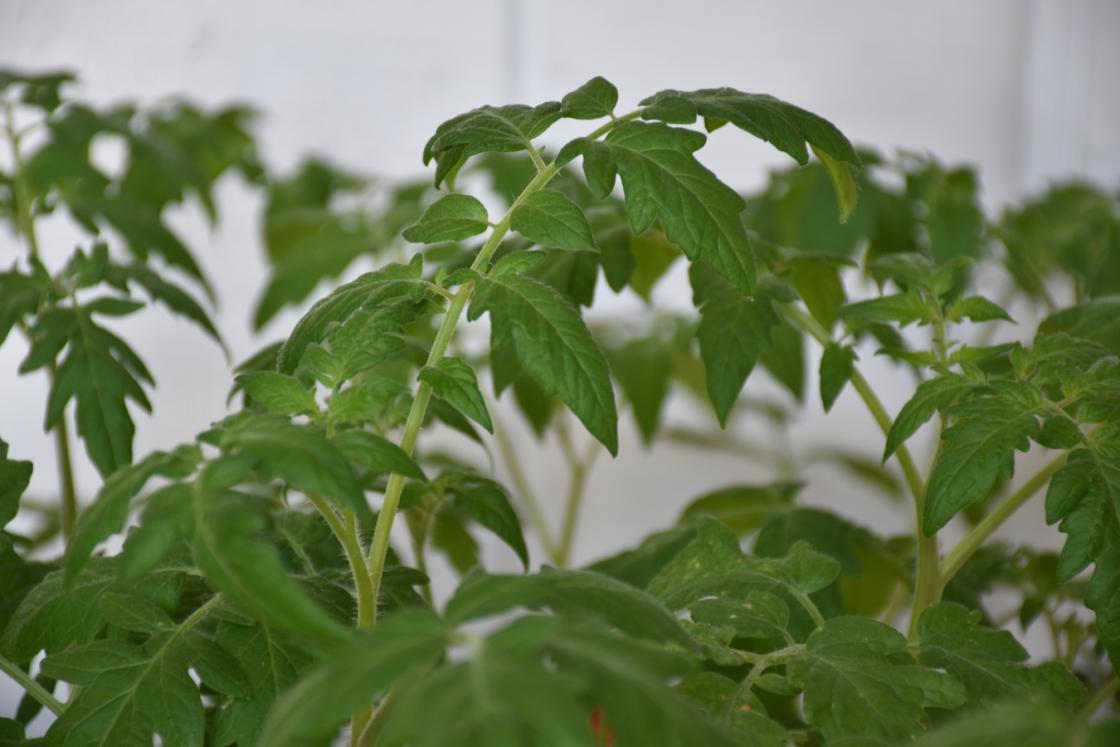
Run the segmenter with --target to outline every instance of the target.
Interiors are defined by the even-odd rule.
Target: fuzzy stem
[[[62,714],[66,706],[49,692],[38,682],[26,672],[5,657],[0,656],[0,670],[7,674],[30,695],[41,704],[50,710],[57,716]]]
[[[942,585],[947,584],[991,535],[1025,503],[1047,484],[1054,473],[1066,464],[1066,455],[1062,454],[1047,464],[976,525],[946,557],[940,573]]]

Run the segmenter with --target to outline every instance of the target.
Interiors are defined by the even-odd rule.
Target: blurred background
[[[196,0],[191,3],[153,3],[142,0],[3,0],[0,4],[0,65],[32,70],[66,67],[81,75],[77,97],[99,104],[180,95],[209,106],[239,101],[257,108],[260,150],[269,169],[288,173],[309,153],[385,181],[425,177],[420,148],[440,121],[484,103],[534,103],[557,98],[598,74],[619,86],[622,112],[658,89],[724,86],[772,94],[831,119],[855,144],[932,153],[948,165],[971,165],[979,171],[984,207],[995,216],[1002,205],[1040,191],[1054,180],[1080,177],[1114,189],[1120,180],[1120,44],[1120,4],[1112,0],[950,0],[918,4],[883,0],[752,2],[621,0],[487,0],[395,3]],[[723,484],[771,479],[774,470],[711,450],[662,443],[644,449],[629,419],[624,419],[620,457],[599,459],[591,473],[573,560],[586,562],[673,522],[688,499]],[[260,225],[262,196],[234,178],[221,181],[215,196],[222,222],[212,230],[196,204],[175,209],[169,221],[196,250],[221,302],[216,319],[236,362],[287,333],[301,312],[287,309],[254,333],[251,313],[268,273]],[[225,414],[231,362],[195,329],[157,309],[125,320],[121,332],[147,360],[155,377],[154,414],[137,420],[137,455],[183,442]],[[57,489],[52,440],[41,429],[46,377],[14,375],[26,349],[15,337],[0,350],[0,434],[16,446],[11,456],[35,461],[31,494],[52,496]],[[906,504],[890,504],[826,464],[809,469],[806,499],[887,531],[908,531],[913,514]],[[798,444],[840,442],[873,458],[881,452],[881,435],[857,398],[845,391],[827,419],[813,390],[789,437]],[[793,163],[767,144],[731,132],[716,134],[701,156],[725,181],[744,192],[762,187],[770,170]],[[554,442],[538,442],[505,400],[500,407],[545,508],[558,516],[568,477]],[[866,355],[865,371],[896,413],[912,384],[897,367]],[[1040,510],[1022,512],[1003,531],[1053,546],[1060,535],[1044,525]],[[656,291],[655,304],[681,309],[689,303],[684,267],[678,265]],[[67,256],[76,237],[62,221],[44,220],[41,239],[49,259]],[[644,307],[629,289],[617,297],[601,288],[592,317],[642,313]],[[684,398],[670,402],[670,420],[711,423],[712,416]],[[88,501],[101,482],[83,457],[77,474],[80,493]],[[760,440],[771,438],[764,419],[748,417],[739,425]],[[16,255],[15,236],[0,234],[0,261],[8,265]],[[502,547],[487,547],[495,565],[513,567],[516,560]],[[780,398],[777,388],[760,373],[751,385]],[[1027,319],[1012,334],[1029,337],[1035,320]],[[484,340],[485,329],[474,323],[466,338]],[[930,434],[924,432],[915,453],[928,454]],[[359,262],[346,272],[350,278],[372,265]],[[558,127],[550,143],[576,132]],[[819,349],[812,349],[807,368],[814,372]]]

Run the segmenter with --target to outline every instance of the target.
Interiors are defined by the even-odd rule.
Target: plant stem
[[[378,597],[388,551],[392,526],[406,478],[399,474],[391,474],[388,480],[366,562],[374,599]],[[553,161],[537,174],[525,187],[493,229],[469,268],[477,273],[485,275],[491,260],[509,229],[512,213],[526,198],[543,188],[559,171],[559,166]],[[436,365],[446,352],[467,302],[473,292],[473,284],[467,283],[456,292],[450,301],[428,355],[427,365]],[[410,456],[414,450],[421,426],[426,416],[432,392],[431,385],[420,381],[407,417],[400,444],[401,449]],[[639,115],[637,111],[603,125],[588,136],[591,140],[600,137],[621,121],[635,118]],[[351,723],[351,731],[361,734],[369,720],[368,714],[356,714]],[[376,605],[372,611],[371,625],[376,623]]]
[[[379,589],[389,544],[389,537],[405,480],[404,475],[392,474],[388,481],[367,559],[367,565],[376,598]],[[524,200],[544,187],[559,171],[559,166],[553,161],[537,174],[525,187],[494,228],[469,268],[477,273],[485,274],[491,259],[509,229],[512,213]],[[473,285],[469,283],[462,286],[452,297],[429,353],[426,364],[434,366],[443,357],[452,338],[463,310],[473,291]],[[406,421],[400,445],[406,454],[412,455],[428,406],[432,392],[431,385],[420,381]],[[636,118],[641,112],[635,111],[605,124],[588,135],[589,140],[600,137],[621,122]]]
[[[344,511],[345,524],[339,517],[332,506],[322,497],[308,492],[307,497],[323,517],[342,547],[354,579],[357,604],[357,623],[359,628],[368,627],[372,618],[373,599],[369,577],[365,566],[355,514],[351,511]]]
[[[60,516],[61,520],[61,527],[64,539],[68,542],[72,534],[78,511],[78,506],[74,475],[67,416],[65,409],[55,429],[55,440],[60,484],[62,495]],[[56,364],[52,361],[49,367],[50,377],[53,383],[57,369]]]
[[[0,670],[7,674],[23,688],[27,693],[57,716],[62,714],[66,706],[49,692],[32,677],[21,668],[3,656],[0,656]]]
[[[744,693],[749,694],[759,677],[771,667],[791,658],[802,655],[806,649],[805,644],[794,644],[766,654],[759,658],[752,668],[749,674],[737,688],[732,703],[732,711],[739,699]],[[727,718],[731,718],[730,712]]]
[[[389,478],[382,507],[379,513],[368,558],[369,573],[376,593],[379,588],[389,541],[389,535],[405,480],[404,475],[394,474]],[[509,227],[512,210],[526,197],[542,188],[559,171],[554,165],[543,170],[529,183],[510,209],[494,229],[472,264],[470,269],[483,273]],[[453,336],[460,317],[473,291],[473,284],[467,283],[456,292],[449,304],[428,355],[426,365],[435,366],[444,355]],[[406,421],[400,445],[405,454],[411,455],[414,450],[421,426],[426,415],[432,392],[431,386],[425,382],[420,382]]]
[[[915,636],[917,619],[925,608],[937,600],[941,586],[938,579],[939,556],[936,536],[926,537],[922,530],[925,484],[907,447],[901,444],[895,453],[914,501],[916,520],[916,534],[918,549],[918,560],[910,628],[911,639]],[[858,369],[853,367],[850,381],[884,434],[889,434],[892,424],[892,419],[871,386]],[[828,345],[832,340],[831,334],[809,314],[793,304],[782,304],[779,308],[794,325],[814,337],[823,345]]]
[[[39,260],[40,249],[35,226],[31,198],[23,178],[24,166],[20,149],[20,134],[15,130],[14,112],[10,102],[4,101],[5,126],[13,168],[12,178],[16,210],[17,231],[25,237],[32,260]],[[64,411],[55,430],[55,437],[61,496],[60,523],[64,539],[69,540],[77,517],[78,507],[67,417]],[[52,360],[49,366],[49,376],[52,386],[57,372],[57,364]]]
[[[1047,464],[976,525],[946,557],[940,573],[942,585],[948,583],[990,536],[1028,500],[1046,485],[1055,472],[1062,468],[1066,462],[1066,455],[1062,454]]]
[[[570,431],[562,418],[557,425],[557,433],[571,473],[571,481],[565,505],[565,512],[560,539],[554,559],[556,565],[562,568],[567,567],[569,562],[579,516],[586,491],[587,476],[599,452],[598,444],[592,441],[586,454],[581,458],[576,454],[571,441]]]
[[[492,406],[489,409],[494,428],[494,437],[503,461],[521,501],[528,513],[529,520],[546,554],[551,562],[556,562],[557,549],[552,540],[548,525],[534,491],[525,474],[515,449],[497,415],[496,408]]]
[[[1091,696],[1088,699],[1082,709],[1078,712],[1077,721],[1081,723],[1087,723],[1098,710],[1106,703],[1120,693],[1120,677],[1114,675],[1098,690]]]

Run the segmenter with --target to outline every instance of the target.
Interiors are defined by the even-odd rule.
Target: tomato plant
[[[10,160],[0,179],[0,213],[24,248],[0,276],[0,342],[21,335],[28,348],[19,373],[45,372],[51,383],[43,427],[56,435],[61,479],[57,506],[23,499],[34,466],[0,441],[0,524],[24,514],[39,534],[0,533],[0,668],[28,693],[15,714],[0,719],[0,743],[63,745],[384,745],[1114,745],[1120,613],[1120,216],[1116,196],[1087,184],[1063,184],[992,219],[979,208],[977,174],[927,157],[860,151],[828,120],[777,98],[725,88],[658,92],[623,113],[616,88],[601,77],[543,105],[483,106],[443,122],[421,151],[435,178],[418,184],[377,184],[316,159],[288,175],[269,174],[255,154],[249,111],[187,106],[92,108],[68,97],[69,74],[0,73]],[[364,257],[378,266],[314,302],[287,336],[236,367],[231,414],[178,448],[133,458],[133,416],[154,383],[139,354],[112,329],[114,321],[160,302],[219,342],[206,275],[164,216],[168,206],[193,199],[215,220],[212,185],[233,171],[264,192],[263,234],[271,271],[253,316],[258,328]],[[572,544],[594,460],[619,452],[618,418],[631,417],[644,442],[677,441],[762,463],[775,479],[682,497],[679,522],[588,567],[571,568]],[[779,433],[801,407],[832,404],[848,389],[882,431],[884,445],[872,459],[843,443],[825,449],[750,440],[739,421],[768,419]],[[899,536],[804,502],[806,467],[822,460],[913,506],[913,531]],[[534,432],[556,439],[571,480],[560,527],[552,527],[486,388],[511,397]],[[762,138],[794,160],[758,193],[742,197],[696,157],[711,136]],[[1060,553],[991,538],[1010,517],[1045,492],[1045,520],[1065,533]],[[512,490],[470,459],[426,447],[424,435],[437,422],[501,457]],[[50,267],[38,242],[37,220],[62,211],[89,237],[65,262]],[[587,324],[601,273],[610,292],[634,291],[647,305],[636,318]],[[889,412],[860,364],[884,355],[913,391],[899,411]],[[687,263],[694,313],[656,309],[653,289],[674,264]],[[523,573],[490,573],[480,563],[479,534],[490,533],[518,557]],[[97,495],[81,501],[72,476],[76,437],[104,479]],[[678,390],[712,414],[703,428],[672,422],[664,404]],[[91,157],[91,143],[107,134],[125,144],[124,168],[110,174]],[[1037,622],[1050,631],[1051,649],[1032,659],[1013,633]],[[427,558],[441,552],[459,575],[455,589],[432,589]],[[586,135],[549,148],[549,128],[562,119],[588,122]],[[490,343],[481,351],[456,339],[461,326],[486,317]],[[1016,480],[1016,452],[1048,450],[1042,469]],[[911,450],[913,435],[938,429],[929,468]],[[783,400],[755,396],[756,367],[784,388]],[[25,726],[45,708],[54,716],[43,738],[26,739]],[[821,348],[814,394],[806,391],[809,344]],[[1034,333],[1009,332],[1010,312],[1039,322]],[[951,523],[964,539],[945,541]]]

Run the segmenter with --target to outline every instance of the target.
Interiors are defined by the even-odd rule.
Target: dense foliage
[[[925,157],[858,152],[828,120],[775,98],[726,88],[659,92],[619,115],[617,89],[601,77],[540,106],[484,106],[443,122],[422,149],[433,182],[381,185],[315,160],[288,176],[268,175],[256,158],[248,110],[203,111],[187,104],[97,109],[68,98],[71,75],[0,72],[9,160],[0,177],[0,215],[25,247],[0,275],[0,343],[21,336],[28,350],[19,371],[51,377],[44,426],[56,436],[62,486],[49,507],[23,497],[34,466],[0,441],[0,526],[22,514],[35,536],[0,532],[0,668],[28,691],[17,712],[0,719],[0,745],[319,745],[349,734],[350,745],[1068,745],[1117,744],[1120,641],[1120,299],[1120,211],[1116,197],[1086,184],[1063,185],[990,221],[980,209],[976,174]],[[211,289],[193,253],[167,224],[166,210],[189,199],[217,220],[213,184],[233,171],[266,194],[262,231],[272,271],[254,314],[257,328],[366,257],[379,266],[314,302],[288,336],[237,367],[234,412],[177,449],[133,457],[134,418],[155,382],[139,354],[113,331],[114,321],[160,302],[222,344],[208,311]],[[568,567],[575,529],[593,460],[619,451],[618,417],[632,417],[643,441],[674,440],[763,462],[776,479],[682,498],[679,523],[584,569]],[[734,425],[746,415],[783,429],[795,410],[818,396],[826,411],[850,388],[884,432],[881,462],[842,444],[812,454],[748,441]],[[800,504],[802,468],[825,459],[889,497],[909,496],[916,520],[912,535],[889,537],[833,512]],[[484,387],[509,392],[534,432],[556,439],[572,479],[561,528],[550,527]],[[745,199],[696,158],[710,137],[735,137],[735,129],[765,140],[797,161]],[[1060,554],[988,539],[1016,511],[1045,490],[1045,519],[1066,534]],[[476,464],[421,443],[435,421],[501,455],[513,490]],[[65,263],[49,267],[38,247],[36,221],[61,211],[89,236]],[[889,357],[914,391],[899,413],[888,412],[859,367],[871,354]],[[600,274],[613,293],[631,289],[649,305],[639,318],[587,325]],[[687,262],[696,314],[654,309],[652,288],[679,262]],[[714,413],[706,429],[666,422],[665,402],[679,388]],[[480,566],[479,533],[490,533],[517,555],[525,573],[491,573]],[[74,433],[105,480],[96,496],[81,502],[73,483]],[[602,120],[584,136],[547,151],[539,141],[559,119]],[[432,594],[426,557],[441,552],[461,577],[456,589]],[[480,353],[455,342],[462,320],[489,319],[489,347]],[[1031,659],[1012,633],[1041,620],[1053,649]],[[928,422],[941,436],[925,474],[907,443]],[[120,172],[100,168],[90,144],[107,135],[125,145]],[[781,402],[743,392],[757,366],[788,392]],[[1036,448],[1052,454],[1041,471],[1015,482],[1016,453]],[[1043,321],[1022,339],[1007,336],[1010,311]],[[44,738],[24,738],[25,728],[45,707],[55,715]],[[815,394],[806,392],[808,345],[822,347]],[[946,548],[938,533],[954,521],[966,530],[960,544]],[[393,548],[390,529],[403,518],[409,548]],[[486,201],[456,189],[469,181]],[[573,417],[592,437],[580,444]]]

